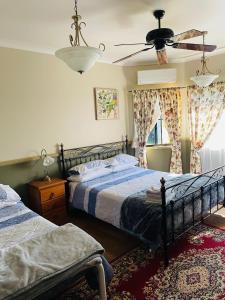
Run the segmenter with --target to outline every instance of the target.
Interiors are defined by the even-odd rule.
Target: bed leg
[[[126,152],[124,153],[128,154],[128,135],[125,135],[125,144]]]
[[[167,242],[167,213],[166,200],[166,196],[165,179],[163,178],[160,180],[161,184],[161,189],[162,207],[162,232],[163,246],[164,262],[164,266],[167,267],[169,263],[168,249]]]
[[[99,293],[99,300],[107,300],[106,288],[105,277],[104,267],[103,266],[101,257],[97,257],[95,258],[86,264],[88,265],[86,266],[93,267],[97,268],[98,275]]]
[[[98,274],[99,288],[99,292],[100,300],[106,300],[107,298],[106,289],[105,276],[104,269],[103,267],[101,258],[100,257],[99,262],[97,265]]]
[[[223,176],[224,182],[223,180],[224,188],[224,196],[223,203],[223,207],[225,207],[225,176]]]

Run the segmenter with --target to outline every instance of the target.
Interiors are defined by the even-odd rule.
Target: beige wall
[[[130,141],[133,136],[133,115],[131,94],[127,91],[133,88],[152,88],[174,86],[183,86],[193,84],[189,79],[200,65],[199,59],[195,61],[178,64],[168,64],[166,68],[177,68],[177,80],[175,84],[137,86],[137,71],[149,69],[163,69],[164,66],[155,65],[132,67],[127,67],[98,63],[88,72],[82,76],[74,72],[52,55],[41,54],[13,49],[0,48],[0,127],[1,139],[0,162],[21,158],[39,155],[44,146],[50,154],[57,151],[57,144],[63,142],[66,148],[115,141],[120,139],[123,134],[128,133]],[[120,104],[120,116],[118,120],[106,121],[95,121],[94,87],[109,87],[118,89]],[[187,117],[187,109],[185,91],[183,97],[182,153],[184,164],[184,170],[188,172],[189,158],[189,131]],[[214,73],[221,69],[220,80],[225,80],[225,54],[209,58],[208,66]]]
[[[122,67],[108,64],[98,63],[86,74],[81,75],[69,69],[67,66],[52,55],[41,54],[25,51],[4,48],[0,48],[0,131],[1,139],[0,162],[15,159],[39,155],[43,146],[50,153],[56,152],[57,144],[63,142],[66,148],[83,146],[120,140],[122,136],[127,132],[125,119],[126,113],[126,78]],[[118,89],[119,95],[119,113],[120,115],[118,120],[96,121],[95,117],[94,96],[93,87],[106,87]]]

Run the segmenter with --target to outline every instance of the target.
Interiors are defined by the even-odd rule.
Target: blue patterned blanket
[[[203,217],[207,215],[210,210],[210,205],[212,210],[219,205],[223,204],[224,200],[224,181],[223,177],[218,183],[213,184],[216,179],[211,179],[207,176],[198,177],[188,174],[186,175],[182,175],[170,180],[166,183],[167,191],[166,195],[167,199],[167,219],[168,237],[171,238],[172,232],[172,227],[171,208],[170,201],[174,200],[174,224],[175,234],[179,234],[183,229],[188,227],[193,221],[199,221],[202,213]],[[148,198],[145,191],[141,191],[128,197],[123,203],[121,210],[120,228],[130,232],[134,234],[147,243],[148,243],[151,248],[157,248],[161,242],[162,237],[161,233],[162,217],[162,209],[160,204],[151,203]],[[201,186],[205,187],[202,196],[200,188]],[[177,184],[180,184],[173,188],[168,188]],[[209,184],[213,185],[210,188]],[[183,210],[183,203],[184,205],[184,213]]]
[[[207,176],[197,180],[194,176],[189,174],[180,176],[162,172],[134,167],[127,170],[110,174],[84,183],[70,183],[70,202],[73,207],[83,210],[92,215],[117,227],[130,232],[149,244],[149,246],[153,248],[158,246],[161,240],[161,232],[162,210],[160,204],[151,203],[147,197],[146,190],[153,186],[160,185],[160,179],[163,177],[167,180],[166,187],[191,179],[192,180],[182,184],[176,189],[169,189],[167,192],[167,201],[168,205],[167,210],[168,215],[167,219],[169,232],[171,227],[170,199],[176,201],[177,198],[184,197],[185,205],[185,225],[187,225],[193,220],[192,213],[193,212],[192,199],[188,194],[191,192],[197,192],[194,194],[195,200],[194,206],[195,214],[195,219],[199,218],[201,210],[201,203],[199,190],[200,186],[210,183]],[[175,224],[176,231],[179,231],[183,224],[182,217],[182,201],[178,201],[174,206]],[[209,191],[205,189],[204,194],[203,209],[205,214],[209,209],[210,204],[209,197]],[[219,201],[221,204],[224,195],[223,182],[222,180],[219,185]],[[216,204],[216,186],[211,189],[211,196],[212,206]]]
[[[4,209],[0,209],[0,230],[5,228],[9,226],[14,226],[21,223],[33,218],[37,217],[38,215],[29,209],[21,202],[20,202],[15,205],[3,208]]]
[[[51,229],[57,227],[57,226],[48,221],[37,214],[24,205],[22,200],[15,205],[7,207],[0,209],[0,249],[11,247],[19,243],[45,233]]]

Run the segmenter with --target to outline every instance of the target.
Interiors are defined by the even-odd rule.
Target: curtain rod
[[[161,88],[154,88],[140,89],[135,89],[137,90],[141,90],[139,91],[144,90],[151,90],[166,89],[174,89],[178,88],[183,89],[190,87],[193,87],[191,86],[184,86],[180,87],[175,87]],[[130,90],[128,91],[129,93],[133,91],[134,90]]]
[[[181,88],[179,89],[192,88],[196,86],[197,85],[188,85],[190,86],[171,87],[158,88],[154,88],[138,89],[135,90],[151,90],[166,89],[172,89]],[[221,81],[216,81],[218,82],[214,82],[209,86],[213,85],[212,86],[216,84],[224,84],[225,82]],[[133,91],[134,90],[130,90],[128,91],[129,93]]]

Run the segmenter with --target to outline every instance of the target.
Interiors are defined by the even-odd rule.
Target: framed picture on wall
[[[119,106],[118,93],[117,89],[105,88],[96,88],[94,89],[95,97],[95,104],[96,120],[109,120],[118,119],[119,117]]]

